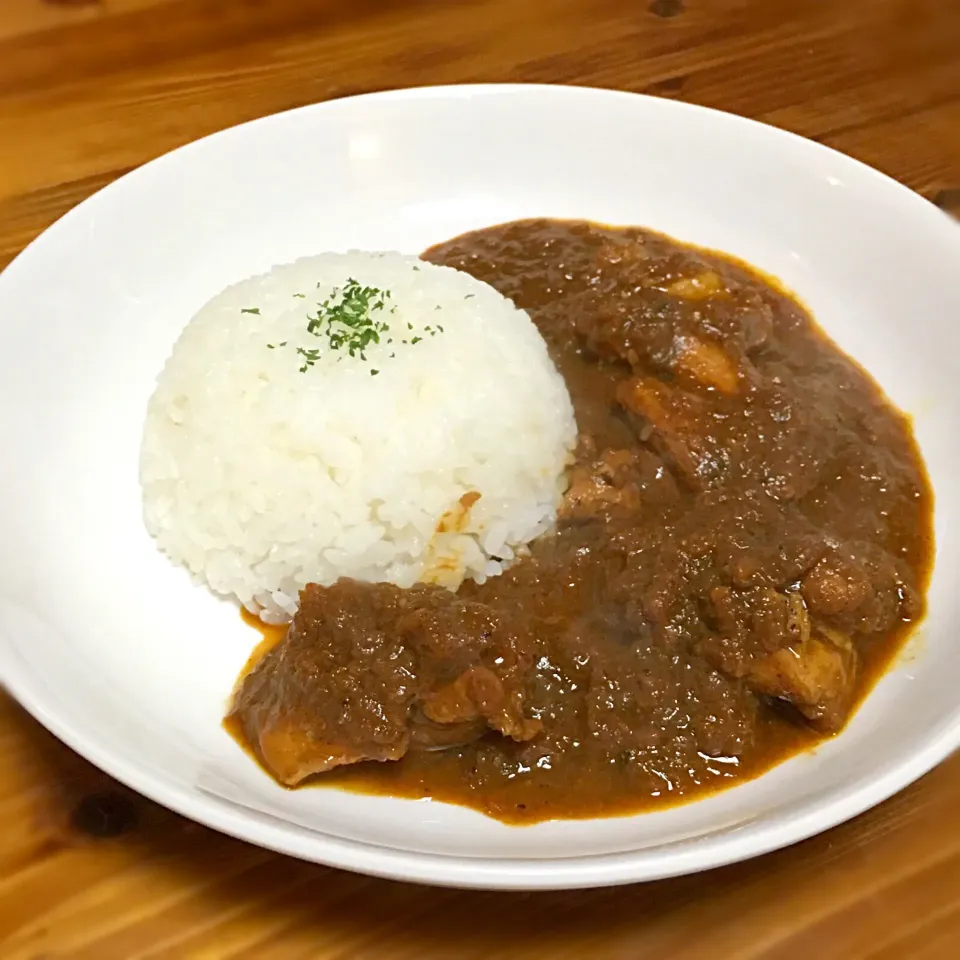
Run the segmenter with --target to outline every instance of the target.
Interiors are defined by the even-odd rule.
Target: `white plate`
[[[574,87],[480,86],[412,90],[345,99],[266,118],[193,143],[124,177],[73,210],[29,247],[0,277],[0,433],[5,465],[0,476],[0,667],[4,684],[46,727],[107,772],[168,807],[232,835],[303,858],[390,877],[476,887],[553,888],[610,884],[679,874],[745,858],[801,839],[857,814],[926,772],[960,743],[957,571],[960,567],[960,474],[957,324],[960,319],[960,230],[937,209],[884,176],[821,146],[739,118],[665,100]],[[805,299],[826,329],[876,376],[898,405],[912,413],[937,495],[938,559],[921,638],[875,690],[842,737],[728,793],[664,812],[626,818],[509,827],[465,809],[437,803],[357,796],[330,790],[282,791],[254,766],[219,726],[227,696],[256,639],[231,606],[213,600],[156,552],[141,523],[137,455],[145,404],[160,367],[183,324],[208,297],[233,281],[306,254],[352,247],[419,250],[466,230],[526,216],[578,217],[658,228],[682,239],[729,251],[778,276]]]

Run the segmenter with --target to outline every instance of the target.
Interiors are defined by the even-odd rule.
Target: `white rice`
[[[530,317],[489,286],[461,272],[395,253],[352,253],[309,257],[233,285],[205,305],[184,330],[160,376],[147,415],[140,461],[146,525],[164,552],[219,594],[234,597],[267,620],[285,620],[295,613],[299,590],[309,582],[328,584],[343,576],[404,586],[427,580],[455,588],[466,576],[481,580],[495,574],[554,521],[577,429],[567,389]],[[368,315],[390,328],[354,358],[307,330],[308,317],[350,278],[389,293],[383,308]],[[321,351],[308,368],[297,349]]]

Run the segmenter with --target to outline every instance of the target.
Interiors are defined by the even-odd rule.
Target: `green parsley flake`
[[[367,348],[381,343],[382,336],[390,330],[389,324],[382,318],[384,312],[394,313],[397,308],[387,304],[392,298],[391,291],[363,285],[350,277],[342,287],[334,287],[329,297],[317,304],[316,314],[307,314],[306,332],[321,342],[317,347],[296,347],[296,353],[301,358],[300,373],[305,372],[327,354],[336,353],[338,363],[345,354],[367,362]],[[432,336],[443,329],[438,325],[436,329],[426,326],[423,331]],[[277,344],[266,344],[269,349],[287,346],[287,340]],[[245,308],[241,312],[259,314],[259,308]],[[415,336],[408,342],[415,344],[421,342],[422,336]],[[369,375],[374,376],[380,374],[380,369],[372,368]],[[387,344],[393,344],[393,337],[385,339]],[[305,298],[305,294],[295,293],[294,297]],[[413,331],[414,325],[408,322],[407,329]]]
[[[253,308],[242,308],[240,312],[243,314],[251,314],[258,315],[260,314],[260,310],[257,306]]]

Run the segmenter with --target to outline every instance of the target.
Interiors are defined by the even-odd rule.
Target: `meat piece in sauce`
[[[720,345],[713,341],[680,335],[674,340],[673,370],[681,376],[699,387],[729,395],[737,394],[739,387],[740,369]]]
[[[598,297],[594,309],[578,314],[578,331],[597,355],[626,362],[635,370],[671,375],[690,386],[734,394],[742,377],[749,379],[752,369],[748,358],[763,348],[773,332],[773,311],[763,293],[742,283],[690,251],[674,251],[659,257],[657,237],[637,238],[630,244],[610,240],[600,249],[600,265],[615,264],[624,281],[618,297]]]
[[[637,463],[639,456],[637,451],[608,449],[594,460],[579,462],[573,467],[570,476],[570,484],[560,510],[561,518],[596,516],[612,513],[622,513],[627,515],[637,512],[640,506],[640,489],[637,479]]]
[[[687,485],[699,490],[711,479],[721,473],[726,459],[709,431],[708,410],[700,397],[651,377],[635,377],[622,383],[618,388],[617,397],[623,407],[638,418],[638,434],[641,440],[648,441],[674,468]]]
[[[480,603],[459,600],[439,587],[418,587],[405,591],[389,585],[371,585],[343,579],[331,587],[308,586],[302,593],[300,609],[284,640],[270,650],[239,687],[230,713],[263,763],[281,783],[292,786],[317,773],[366,760],[398,760],[410,749],[438,749],[474,739],[490,728],[522,741],[535,735],[540,724],[525,717],[521,682],[529,671],[532,642],[516,630],[517,622],[507,624]]]
[[[856,691],[858,657],[849,637],[820,625],[816,634],[803,599],[798,593],[784,594],[766,587],[740,591],[718,586],[710,593],[719,634],[704,641],[700,648],[708,660],[730,676],[741,678],[758,694],[787,702],[822,732],[835,732],[845,721]]]
[[[786,508],[769,497],[753,495],[742,499],[734,505],[724,505],[725,516],[718,517],[717,524],[732,535],[717,538],[714,559],[733,588],[768,587],[782,590],[796,584],[828,551],[828,535],[807,520],[800,510]]]
[[[856,690],[857,657],[849,638],[834,632],[829,640],[824,636],[812,636],[800,643],[786,646],[752,665],[747,675],[747,681],[757,693],[786,701],[792,705],[819,730],[825,733],[833,733],[840,729],[847,720]]]
[[[637,446],[625,448],[608,448],[597,454],[597,442],[588,434],[582,434],[578,442],[575,462],[569,474],[569,485],[559,511],[560,524],[588,519],[634,518],[643,505],[654,507],[675,503],[680,495],[675,480],[662,459],[650,450]]]
[[[718,631],[701,643],[700,648],[709,661],[728,675],[740,678],[748,675],[755,663],[791,644],[798,646],[807,640],[810,633],[809,616],[799,594],[787,594],[765,587],[736,590],[721,585],[711,589],[709,596],[711,618]]]
[[[854,561],[837,558],[830,558],[820,562],[803,578],[802,589],[805,600],[814,612],[826,617],[840,617],[854,612],[871,598],[874,592],[873,586],[864,569]]]
[[[908,584],[899,562],[874,545],[860,541],[847,542],[843,551],[834,549],[822,558],[801,580],[802,593],[811,611],[826,622],[847,632],[873,634],[888,630],[899,621],[911,621],[922,606],[915,590]]]

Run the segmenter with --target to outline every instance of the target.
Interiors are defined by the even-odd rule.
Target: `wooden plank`
[[[17,39],[23,42],[28,36],[61,27],[72,28],[86,21],[97,20],[162,3],[167,0],[4,0],[2,12],[0,12],[0,41]]]
[[[960,7],[926,0],[643,0],[464,0],[443,4],[423,0],[124,0],[8,0],[0,6],[0,265],[63,212],[125,171],[198,136],[266,113],[345,94],[412,84],[512,80],[593,84],[654,93],[742,113],[814,138],[867,161],[949,208],[960,194]],[[299,958],[387,958],[391,960],[636,957],[861,960],[952,958],[960,941],[960,756],[947,762],[914,787],[853,822],[787,850],[698,876],[612,890],[525,895],[442,891],[354,876],[272,855],[189,823],[119,786],[54,740],[7,698],[0,698],[0,956],[16,960],[295,960]]]

